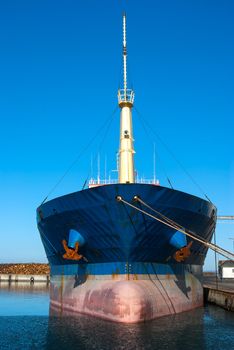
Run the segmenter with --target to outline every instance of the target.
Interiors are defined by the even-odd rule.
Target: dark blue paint
[[[159,186],[140,184],[117,184],[97,187],[66,195],[47,202],[38,208],[38,225],[49,262],[53,265],[77,264],[77,262],[69,261],[62,258],[64,251],[61,243],[63,239],[69,240],[69,233],[71,229],[76,230],[84,237],[86,243],[80,249],[80,253],[84,255],[91,264],[108,262],[151,262],[165,264],[177,264],[173,257],[175,251],[190,242],[190,238],[185,237],[171,228],[135,210],[116,200],[117,195],[121,196],[127,201],[132,202],[136,194],[152,207],[189,230],[195,232],[204,238],[210,241],[215,227],[216,215],[216,208],[210,203],[197,197],[175,190]],[[207,250],[208,249],[196,242],[192,242],[192,256],[186,260],[186,264],[203,265]],[[78,264],[83,264],[82,259]],[[135,205],[142,206],[134,202]]]

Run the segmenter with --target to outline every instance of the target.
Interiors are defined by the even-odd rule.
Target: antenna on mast
[[[104,178],[105,182],[107,178],[106,174],[107,176],[107,156],[105,155],[104,171]]]
[[[154,146],[153,159],[153,179],[155,185],[156,182],[156,153],[155,148],[155,144],[154,142]]]
[[[93,156],[91,153],[91,178],[93,178]]]
[[[97,165],[97,173],[98,171],[97,178],[97,183],[100,184],[100,154],[98,151]]]
[[[126,30],[126,14],[124,11],[123,16],[123,71],[124,89],[124,93],[126,99],[127,93],[127,47]]]
[[[134,92],[132,89],[128,89],[127,82],[127,38],[126,19],[126,14],[127,13],[123,12],[123,46],[122,50],[123,64],[123,88],[120,88],[118,92],[118,100],[120,108],[127,105],[126,104],[127,102],[129,107],[132,107],[134,102]]]

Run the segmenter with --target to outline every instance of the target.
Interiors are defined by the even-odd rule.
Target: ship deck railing
[[[89,188],[99,186],[107,185],[116,184],[120,183],[118,179],[90,179],[89,182],[88,186]],[[139,184],[148,184],[155,185],[159,186],[159,180],[155,179],[151,179],[137,178],[134,183]]]

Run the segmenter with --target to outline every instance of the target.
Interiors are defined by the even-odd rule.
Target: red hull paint
[[[203,289],[201,283],[197,277],[190,273],[186,273],[183,278],[173,275],[160,275],[159,278],[143,275],[99,276],[89,276],[85,282],[76,286],[75,276],[53,276],[51,286],[51,309],[55,309],[63,314],[72,313],[80,313],[112,321],[126,323],[136,323],[154,319],[163,316],[190,310],[203,305]]]

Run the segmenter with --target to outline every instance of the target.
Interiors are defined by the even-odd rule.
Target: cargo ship
[[[134,154],[132,118],[132,110],[134,102],[134,91],[127,86],[127,61],[126,14],[123,14],[123,87],[118,92],[118,102],[120,110],[120,137],[118,175],[118,181],[105,181],[91,179],[87,188],[45,202],[37,208],[37,224],[51,269],[50,308],[61,315],[76,314],[84,314],[112,321],[127,323],[135,323],[190,310],[203,305],[202,270],[208,247],[202,241],[211,242],[216,223],[216,207],[209,201],[174,189],[161,186],[157,180],[138,182],[134,166]]]

